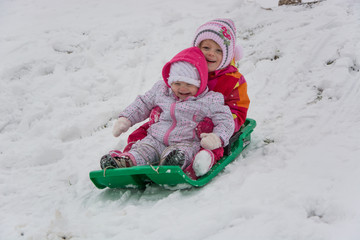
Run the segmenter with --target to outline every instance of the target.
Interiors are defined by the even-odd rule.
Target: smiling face
[[[184,100],[188,97],[190,96],[194,96],[198,91],[199,88],[194,85],[184,82],[180,81],[176,81],[171,84],[171,88],[174,93],[179,99]]]
[[[203,53],[207,61],[208,71],[208,72],[212,72],[216,70],[218,68],[222,61],[223,57],[223,52],[221,48],[215,41],[208,39],[206,39],[201,42],[199,46],[200,49]]]

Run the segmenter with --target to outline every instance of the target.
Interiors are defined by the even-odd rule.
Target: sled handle
[[[224,147],[224,156],[229,156],[231,153],[231,147],[242,135],[242,143],[246,137],[248,137],[255,127],[256,125],[256,121],[252,119],[246,119],[245,123],[242,126],[239,131],[235,132],[230,139],[228,145]]]

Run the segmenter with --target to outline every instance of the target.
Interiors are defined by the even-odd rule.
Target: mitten
[[[149,120],[150,118],[149,122],[151,126],[154,123],[158,122],[161,114],[162,110],[159,106],[154,107],[152,110],[151,109]]]
[[[204,119],[197,124],[196,129],[196,133],[199,138],[202,138],[199,136],[203,133],[209,133],[213,132],[214,125],[211,119],[207,117],[204,118]]]
[[[222,143],[221,139],[215,134],[213,133],[203,133],[200,135],[201,139],[201,143],[200,141],[201,146],[205,149],[211,150],[216,149],[220,147],[221,147]]]
[[[114,125],[112,133],[116,137],[120,136],[121,134],[125,132],[131,127],[131,121],[124,117],[119,117],[121,118],[118,118]]]

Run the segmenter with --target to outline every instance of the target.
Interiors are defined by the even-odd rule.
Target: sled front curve
[[[238,156],[251,141],[251,134],[256,125],[256,121],[252,119],[246,119],[244,126],[239,132],[235,133],[230,141],[230,143],[224,150],[224,157],[217,162],[207,174],[196,180],[192,179],[183,172],[179,166],[139,166],[127,168],[123,168],[91,171],[89,175],[91,180],[97,188],[102,189],[107,187],[112,188],[137,188],[141,189],[146,188],[147,184],[154,183],[163,186],[174,186],[184,184],[195,187],[200,187],[205,185]]]

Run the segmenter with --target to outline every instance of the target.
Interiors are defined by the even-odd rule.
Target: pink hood
[[[201,51],[198,47],[192,47],[184,50],[179,53],[172,58],[169,62],[164,65],[162,72],[163,78],[167,86],[170,87],[169,83],[168,85],[168,80],[170,69],[171,64],[175,62],[181,61],[185,61],[190,63],[194,65],[197,69],[199,73],[200,77],[200,86],[198,91],[195,96],[195,97],[201,94],[206,89],[208,82],[208,72],[207,63],[205,57]]]

